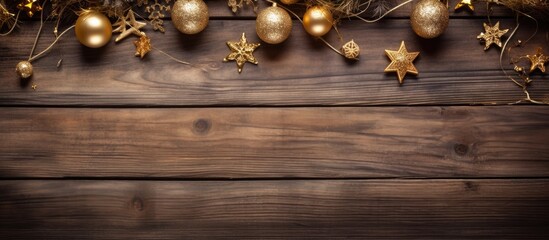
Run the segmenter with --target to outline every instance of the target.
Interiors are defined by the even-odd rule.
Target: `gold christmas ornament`
[[[93,48],[98,48],[102,47],[107,44],[110,40],[112,35],[112,26],[108,18],[103,14],[98,11],[94,10],[84,10],[80,15],[77,20],[75,26],[75,33],[77,38],[80,43],[88,47]]]
[[[235,13],[241,8],[242,8],[246,5],[249,6],[253,6],[254,10],[255,13],[257,9],[257,7],[254,2],[258,0],[228,0],[228,7],[231,8],[232,12]]]
[[[438,0],[421,0],[413,7],[410,19],[411,25],[414,32],[419,36],[423,38],[429,39],[437,37],[441,35],[446,29],[448,25],[449,21],[449,15],[448,11],[447,6]]]
[[[122,40],[131,34],[137,35],[138,36],[142,36],[144,33],[139,30],[145,26],[146,26],[146,23],[142,22],[136,21],[135,17],[134,12],[130,9],[125,17],[120,17],[117,22],[113,24],[114,27],[118,27],[113,30],[113,32],[120,32],[120,34],[115,40],[115,42],[118,42]]]
[[[281,0],[282,3],[288,5],[294,4],[300,1],[298,0]]]
[[[177,0],[174,4],[171,13],[173,23],[177,29],[181,32],[185,34],[196,34],[200,32],[206,28],[208,24],[209,20],[209,16],[208,9],[207,5],[201,0]]]
[[[408,52],[405,46],[405,44],[403,40],[400,47],[398,51],[385,50],[387,56],[390,58],[391,62],[383,72],[397,72],[399,83],[402,84],[406,73],[410,73],[416,75],[418,74],[418,71],[413,64],[413,62],[420,52]]]
[[[134,41],[134,44],[136,48],[136,51],[135,56],[137,56],[141,57],[142,60],[148,52],[150,52],[152,47],[150,38],[143,34],[139,39],[139,40]]]
[[[42,8],[40,4],[37,0],[22,0],[17,6],[18,9],[26,13],[27,13],[28,16],[31,17],[37,12],[43,11],[42,10]]]
[[[224,58],[224,62],[232,61],[236,61],[239,73],[241,73],[244,65],[247,62],[249,62],[257,65],[258,63],[257,59],[252,55],[255,49],[260,46],[260,43],[248,43],[244,32],[239,42],[230,42],[232,41],[227,42],[228,47],[232,52],[228,56]]]
[[[165,32],[165,29],[163,25],[164,21],[162,18],[166,17],[165,12],[170,11],[171,7],[167,4],[172,0],[139,0],[137,4],[140,6],[146,5],[145,10],[145,12],[149,13],[148,19],[151,24],[152,25],[154,30],[157,31]]]
[[[488,25],[489,24],[483,23],[483,24],[485,31],[484,33],[480,33],[476,38],[482,41],[480,42],[484,41],[485,45],[484,51],[485,50],[486,51],[493,44],[495,44],[501,48],[502,47],[502,43],[500,39],[504,34],[508,32],[509,29],[505,29],[501,30],[499,28],[499,21],[492,27]]]
[[[353,41],[355,40],[351,40],[342,46],[342,49],[341,49],[345,57],[349,59],[358,59],[358,58],[360,54],[360,49],[358,45]]]
[[[303,25],[306,31],[311,35],[316,37],[320,37],[328,33],[331,29],[334,21],[333,16],[329,9],[323,6],[313,6],[308,9],[305,13],[303,19]]]
[[[530,61],[531,63],[530,72],[532,72],[536,69],[538,69],[542,72],[544,73],[546,72],[545,65],[548,60],[549,62],[549,57],[543,54],[543,51],[541,47],[537,49],[537,53],[533,55],[526,55],[526,56]]]
[[[272,7],[269,7],[261,11],[258,15],[256,21],[256,32],[260,39],[270,44],[277,44],[282,42],[286,40],[289,36],[291,32],[292,28],[292,20],[289,14],[283,9],[279,7],[278,8],[275,2]]]
[[[454,10],[457,10],[461,8],[465,7],[472,11],[474,11],[474,6],[472,5],[472,1],[474,0],[460,0],[460,2],[455,6]]]
[[[32,64],[28,61],[22,61],[18,63],[16,67],[16,72],[20,78],[26,79],[27,78],[31,77],[33,73],[33,68]]]

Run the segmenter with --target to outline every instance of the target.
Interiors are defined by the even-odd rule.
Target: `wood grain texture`
[[[548,239],[547,218],[549,214],[549,181],[545,180],[418,180],[332,181],[197,181],[191,182],[163,181],[0,181],[0,238],[5,239],[57,239],[61,238],[80,239],[210,239],[214,238],[249,239],[444,239]]]
[[[475,38],[482,29],[483,19],[453,19],[446,33],[439,39],[431,41],[421,40],[412,32],[406,19],[392,19],[379,24],[349,24],[340,26],[345,39],[355,39],[362,48],[361,62],[349,62],[306,34],[299,25],[295,25],[291,38],[281,45],[264,44],[254,53],[261,63],[257,66],[246,64],[243,74],[237,74],[235,62],[223,63],[222,59],[229,53],[225,41],[239,39],[241,32],[246,32],[250,41],[257,42],[254,21],[212,20],[208,28],[201,34],[194,36],[184,36],[174,31],[169,31],[164,34],[151,34],[154,46],[175,56],[193,62],[193,66],[181,65],[154,51],[142,61],[134,56],[134,46],[129,39],[118,44],[111,44],[99,50],[88,49],[80,45],[71,34],[61,41],[52,53],[36,62],[33,82],[39,85],[37,92],[30,89],[29,83],[19,81],[13,69],[16,63],[27,56],[39,24],[25,22],[19,33],[11,35],[0,43],[0,105],[127,106],[241,106],[264,105],[272,106],[289,105],[308,106],[331,105],[421,105],[506,104],[524,98],[524,94],[500,71],[498,51],[493,47],[486,52]],[[420,57],[415,63],[420,72],[418,77],[408,76],[401,87],[393,74],[384,74],[383,70],[389,62],[383,49],[397,49],[401,40],[405,40],[409,51],[421,51]],[[536,74],[530,91],[533,98],[549,101],[549,83],[547,75]],[[545,43],[544,34],[539,34],[525,50],[534,50],[535,46]],[[52,34],[44,34],[39,49],[43,49],[52,39]],[[514,25],[513,20],[502,21],[502,27],[508,28]],[[328,38],[338,46],[338,41],[334,33]],[[64,59],[61,68],[56,69],[59,59]],[[172,28],[171,23],[167,21],[167,27]],[[53,28],[50,23],[45,29]]]
[[[549,138],[549,109],[544,107],[391,107],[369,108],[281,108],[133,109],[5,108],[0,116],[0,177],[100,177],[213,178],[347,178],[430,177],[441,178],[472,177],[549,177],[549,149],[547,145]]]

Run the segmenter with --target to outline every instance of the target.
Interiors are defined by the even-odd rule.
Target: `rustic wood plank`
[[[413,178],[422,177],[446,178],[463,177],[549,177],[549,149],[547,145],[549,138],[549,109],[544,107],[524,106],[520,107],[389,107],[367,108],[284,108],[132,109],[4,108],[0,117],[0,176],[5,178],[50,177],[96,177],[215,178],[374,178],[399,177]]]
[[[117,239],[121,238],[142,239],[209,239],[213,238],[250,239],[311,239],[362,238],[389,239],[548,239],[547,223],[549,194],[549,180],[538,180],[424,180],[326,181],[196,181],[189,182],[165,181],[0,181],[0,236],[4,239]]]
[[[263,44],[255,54],[260,62],[259,66],[246,65],[243,74],[237,74],[235,62],[225,63],[221,61],[229,52],[224,41],[238,39],[241,33],[246,32],[250,41],[258,41],[254,29],[254,21],[232,21],[226,20],[212,21],[209,27],[203,34],[191,37],[170,31],[163,35],[152,34],[153,44],[177,57],[194,62],[192,67],[178,64],[157,52],[153,52],[143,61],[133,56],[135,50],[130,40],[98,50],[87,49],[79,44],[70,33],[51,54],[35,63],[34,82],[38,84],[38,90],[33,92],[28,83],[19,81],[13,69],[17,62],[26,57],[33,40],[37,25],[27,22],[19,34],[12,34],[0,43],[0,70],[0,105],[64,105],[155,106],[222,105],[390,105],[504,104],[521,99],[525,96],[499,69],[498,52],[494,47],[485,53],[475,36],[481,31],[482,19],[473,20],[457,19],[451,21],[448,31],[441,39],[430,41],[420,40],[410,29],[406,19],[386,20],[381,24],[359,24],[343,25],[341,31],[347,39],[354,38],[363,48],[362,60],[355,63],[346,61],[319,42],[306,35],[300,26],[295,25],[291,38],[285,44],[274,46]],[[408,76],[404,85],[400,86],[394,74],[384,74],[383,69],[389,64],[383,49],[397,49],[401,40],[405,40],[410,51],[421,51],[420,59],[415,62],[420,72],[419,77]],[[548,75],[536,75],[531,90],[532,97],[549,101],[549,86]],[[529,43],[533,52],[538,43],[545,43],[544,34],[538,34],[538,38]],[[45,34],[42,39],[41,50],[52,40],[52,34]],[[502,27],[513,27],[513,20],[502,21]],[[62,58],[64,63],[60,69],[56,69],[57,61]],[[330,40],[337,44],[336,36],[332,33]]]

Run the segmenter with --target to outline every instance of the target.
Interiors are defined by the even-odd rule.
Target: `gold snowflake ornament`
[[[501,30],[499,28],[499,21],[492,27],[488,25],[489,24],[483,23],[483,24],[485,31],[484,33],[480,33],[476,38],[480,40],[485,42],[485,46],[484,50],[486,51],[493,44],[495,44],[501,48],[502,47],[502,43],[500,39],[503,35],[507,33],[509,29],[505,29]]]
[[[149,4],[149,0],[138,0],[138,6],[141,6],[146,5],[145,11],[149,14],[148,18],[150,21],[152,25],[154,30],[157,31],[165,32],[165,28],[163,26],[164,21],[161,19],[165,17],[165,12],[167,12],[171,10],[171,8],[169,4],[172,0],[157,0],[151,1]]]
[[[224,58],[224,62],[232,61],[236,61],[239,73],[241,73],[244,65],[247,62],[249,62],[257,65],[258,63],[257,59],[253,56],[253,52],[254,52],[256,48],[260,46],[260,43],[248,43],[244,32],[239,42],[230,42],[232,41],[227,42],[228,47],[232,52],[228,56]]]
[[[236,13],[239,9],[244,7],[244,4],[253,6],[254,7],[254,11],[256,11],[256,7],[254,3],[254,0],[228,0],[228,5],[231,9],[233,13]]]

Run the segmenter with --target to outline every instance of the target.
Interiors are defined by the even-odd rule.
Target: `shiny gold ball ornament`
[[[28,61],[22,61],[18,63],[16,67],[16,72],[18,75],[20,77],[24,79],[31,77],[33,73],[33,68],[32,64]]]
[[[281,0],[282,3],[288,5],[294,4],[300,1],[298,0]]]
[[[325,7],[317,5],[309,8],[305,13],[303,19],[303,25],[306,31],[311,35],[316,37],[320,37],[328,33],[331,29],[334,21],[333,16],[329,9]]]
[[[206,28],[208,24],[209,20],[209,16],[208,9],[207,5],[201,0],[177,0],[174,4],[171,13],[173,23],[177,29],[181,32],[185,34],[196,34],[200,32]]]
[[[286,40],[289,36],[291,32],[292,28],[292,21],[290,15],[283,9],[279,7],[278,8],[275,2],[272,7],[269,7],[261,11],[258,15],[256,21],[256,32],[259,38],[265,42],[271,44],[278,44]]]
[[[112,35],[112,24],[106,16],[100,12],[95,10],[84,10],[79,16],[76,22],[75,27],[75,33],[77,38],[80,43],[90,48],[98,48],[102,47],[107,44],[110,40]]]
[[[440,36],[444,32],[448,25],[449,21],[449,14],[447,6],[439,0],[421,0],[413,7],[410,19],[412,28],[414,32],[418,35],[423,38],[429,39],[434,38]]]

